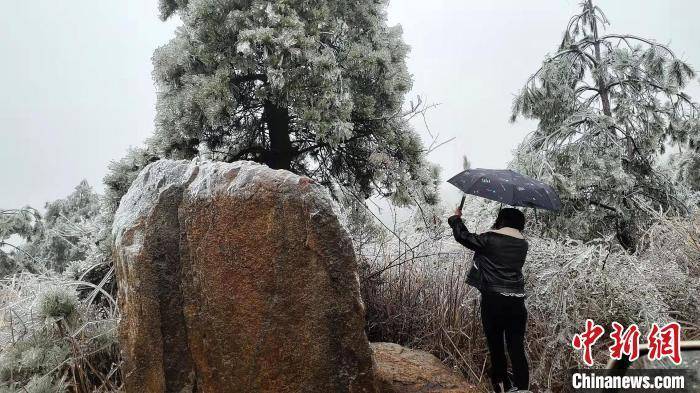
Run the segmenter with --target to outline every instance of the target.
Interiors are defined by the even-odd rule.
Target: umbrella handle
[[[466,195],[463,195],[461,199],[461,201],[459,206],[459,210],[463,210],[461,209],[463,208],[466,197]]]

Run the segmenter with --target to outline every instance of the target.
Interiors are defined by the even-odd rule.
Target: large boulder
[[[468,383],[462,375],[448,368],[440,362],[440,360],[431,354],[423,351],[410,349],[397,344],[389,343],[371,343],[377,368],[375,372],[378,380],[378,385],[381,393],[466,393],[479,391],[476,387]]]
[[[375,392],[371,353],[363,328],[364,316],[352,243],[333,210],[331,199],[324,188],[291,173],[248,162],[222,163],[161,160],[145,167],[123,198],[114,219],[115,257],[121,313],[119,331],[124,360],[123,372],[126,392]]]

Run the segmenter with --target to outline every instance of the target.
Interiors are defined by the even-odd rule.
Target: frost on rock
[[[249,161],[240,161],[229,163],[205,160],[160,160],[146,166],[139,174],[128,191],[123,197],[115,214],[112,230],[116,241],[120,242],[122,236],[127,228],[137,227],[137,221],[148,214],[156,205],[160,192],[170,187],[183,187],[185,197],[191,200],[196,199],[206,200],[224,194],[250,197],[261,187],[271,190],[276,188],[280,191],[298,187],[301,177],[288,171],[271,169],[266,166]],[[319,186],[312,186],[308,191],[316,201],[327,204],[337,213],[339,212],[326,189]]]
[[[134,226],[138,219],[143,216],[155,206],[159,193],[155,190],[161,190],[173,185],[181,185],[183,181],[184,175],[190,168],[189,161],[177,161],[161,160],[148,165],[141,171],[132,185],[122,199],[116,212],[114,218],[112,230],[117,242],[120,242],[121,238],[125,229]]]

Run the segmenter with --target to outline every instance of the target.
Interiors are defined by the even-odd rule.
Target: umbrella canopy
[[[465,193],[496,201],[513,206],[532,207],[550,210],[560,210],[561,204],[559,197],[552,187],[544,183],[511,170],[482,169],[467,169],[451,178],[447,181]]]

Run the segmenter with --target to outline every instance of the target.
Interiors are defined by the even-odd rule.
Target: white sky
[[[0,137],[0,208],[17,207],[28,204],[40,208],[48,201],[65,196],[84,178],[102,192],[102,180],[109,162],[124,155],[128,146],[139,146],[152,132],[155,100],[150,58],[154,49],[171,39],[176,22],[162,22],[157,18],[156,1],[130,0],[36,0],[30,1],[0,0]],[[511,158],[511,151],[535,123],[529,122],[508,123],[512,97],[541,62],[545,54],[555,50],[568,19],[578,8],[578,0],[479,1],[449,0],[394,0],[389,8],[391,22],[403,24],[405,41],[412,47],[408,67],[415,77],[413,96],[420,94],[427,102],[442,103],[428,114],[430,129],[442,139],[457,138],[430,155],[430,159],[443,167],[443,180],[461,169],[461,156],[466,153],[474,167],[503,167]],[[700,69],[699,25],[700,2],[692,0],[597,0],[613,25],[609,31],[632,33],[667,43],[684,59]],[[695,81],[690,92],[700,100],[700,86]],[[455,195],[447,184],[444,188],[447,199]],[[427,136],[422,126],[417,124],[418,131]]]

